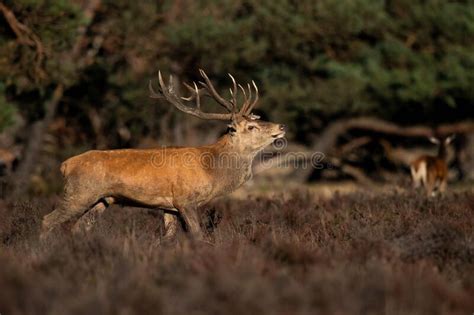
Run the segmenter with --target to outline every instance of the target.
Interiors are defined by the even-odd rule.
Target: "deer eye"
[[[253,125],[249,126],[248,125],[248,130],[252,130],[255,129],[255,126],[251,126]]]

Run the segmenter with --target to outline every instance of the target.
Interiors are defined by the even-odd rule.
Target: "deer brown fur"
[[[182,111],[201,118],[231,121],[228,133],[223,136],[214,144],[198,147],[183,147],[148,149],[130,149],[99,151],[90,151],[66,160],[60,168],[65,180],[64,195],[62,203],[57,209],[43,218],[43,233],[47,233],[55,227],[69,221],[75,222],[86,213],[98,214],[105,210],[110,203],[130,203],[148,208],[164,210],[168,235],[173,235],[179,221],[192,236],[202,237],[196,208],[207,203],[214,198],[235,190],[252,176],[251,168],[252,162],[257,153],[276,139],[283,137],[285,133],[283,125],[261,121],[251,111],[258,101],[258,90],[252,81],[255,92],[255,99],[251,99],[252,90],[249,84],[247,91],[230,76],[233,82],[231,93],[232,100],[226,100],[217,94],[206,74],[200,71],[205,81],[198,83],[204,88],[198,89],[194,82],[194,87],[186,85],[192,94],[188,97],[180,97],[174,90],[171,78],[168,87],[159,73],[160,93],[154,92],[150,85],[151,97],[162,97]],[[227,113],[205,113],[200,110],[200,99],[203,95],[212,97],[229,112]],[[237,95],[238,87],[242,92],[245,101],[240,110],[237,109]],[[182,101],[196,101],[196,107],[190,107]]]
[[[446,159],[447,157],[447,147],[455,137],[451,136],[440,140],[440,139],[432,137],[430,141],[439,145],[437,156],[423,155],[419,157],[412,162],[410,167],[413,183],[415,188],[422,186],[424,187],[428,197],[435,196],[437,192],[443,193],[446,191],[448,178],[448,168]]]

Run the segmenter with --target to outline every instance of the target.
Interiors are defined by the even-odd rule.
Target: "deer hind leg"
[[[82,231],[89,231],[98,219],[107,208],[107,207],[115,202],[114,197],[105,197],[97,203],[89,210],[80,217],[73,226],[72,231],[75,233]]]
[[[74,195],[74,198],[66,197],[64,199],[60,206],[50,213],[44,216],[42,223],[42,228],[41,237],[44,237],[55,228],[60,226],[66,223],[74,220],[78,218],[86,212],[95,204],[96,200],[90,197],[85,197],[79,198]]]

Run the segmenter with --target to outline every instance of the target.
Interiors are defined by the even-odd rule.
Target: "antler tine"
[[[245,115],[245,112],[247,107],[249,103],[249,99],[246,92],[244,88],[241,84],[238,84],[238,86],[242,92],[244,96],[244,102],[239,112],[240,115]]]
[[[245,91],[245,90],[241,84],[238,84],[238,86],[241,90],[244,96],[244,103],[247,102],[247,95]]]
[[[185,82],[183,82],[183,84],[191,93],[192,94],[188,97],[181,97],[182,100],[189,101],[193,100],[196,96],[195,95],[195,89]]]
[[[247,87],[249,95],[248,100],[248,102],[245,110],[244,113],[247,114],[248,109],[251,104],[252,95],[252,91],[249,83],[247,83]]]
[[[149,82],[148,86],[150,95],[148,95],[152,98],[158,99],[163,98],[162,94],[155,92],[155,91],[152,84],[152,80],[149,80]]]
[[[205,84],[202,82],[199,83],[204,86],[208,91],[213,98],[221,105],[225,107],[229,112],[232,112],[233,108],[233,107],[232,103],[226,100],[221,96],[218,94],[214,87],[212,83],[205,72],[201,69],[199,71],[201,75],[205,81]]]
[[[169,78],[168,89],[171,93],[174,89],[173,77],[170,73]]]
[[[228,90],[230,91],[232,97],[233,111],[234,112],[238,111],[237,110],[237,92],[238,92],[237,88],[237,84],[235,79],[229,72],[228,74],[231,79],[233,83],[233,88]]]
[[[235,112],[235,105],[234,105],[236,102],[236,94],[235,96],[234,91],[230,88],[229,87],[229,92],[232,98],[232,102],[234,106],[233,107],[233,112]]]
[[[255,80],[252,80],[252,84],[255,90],[255,98],[251,105],[248,108],[246,114],[249,116],[252,110],[255,106],[257,103],[259,99],[259,91],[257,86],[254,81]]]
[[[195,82],[193,82],[194,87],[193,87],[185,82],[183,82],[183,84],[191,93],[192,94],[188,97],[181,97],[181,99],[188,101],[190,101],[196,98],[196,89],[197,87]],[[197,89],[199,96],[209,96],[209,94],[205,91],[207,90],[203,88],[201,89]]]
[[[194,83],[193,95],[192,95],[189,100],[196,99],[196,107],[189,107],[182,103],[182,98],[177,95],[174,90],[172,85],[174,77],[170,76],[168,87],[165,83],[162,76],[160,70],[158,74],[159,84],[161,89],[160,92],[161,94],[155,92],[152,86],[151,80],[149,83],[149,88],[152,98],[164,98],[179,110],[191,115],[198,117],[202,119],[211,120],[230,120],[234,117],[232,113],[205,113],[200,110],[200,91],[197,87],[197,83]]]
[[[185,82],[183,82],[183,85],[189,90],[193,92],[194,92],[194,87],[193,87],[189,84]],[[194,81],[193,82],[194,84]]]
[[[160,90],[164,97],[165,95],[166,97],[167,92],[167,88],[162,77],[161,71],[158,72],[158,77],[161,90],[160,88]]]
[[[177,96],[173,91],[171,84],[172,84],[173,77],[170,75],[169,83],[167,87],[165,83],[162,76],[161,71],[159,71],[158,76],[160,87],[160,91],[163,97],[174,105],[177,100],[179,103],[179,99]]]
[[[194,82],[193,82],[195,90],[196,104],[197,109],[201,110],[200,109],[201,105],[200,103],[200,99],[199,90],[196,83]]]

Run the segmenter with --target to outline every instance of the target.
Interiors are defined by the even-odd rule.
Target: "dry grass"
[[[17,204],[5,204],[0,213],[0,311],[2,315],[21,314],[279,314],[471,314],[474,310],[474,195],[470,193],[454,193],[438,200],[430,200],[407,193],[385,193],[379,196],[364,194],[336,195],[329,199],[319,199],[310,193],[300,191],[274,198],[256,197],[238,201],[226,199],[215,202],[208,211],[203,211],[203,223],[210,230],[209,243],[194,243],[181,235],[179,242],[164,244],[160,243],[160,219],[141,210],[113,207],[108,210],[89,234],[72,235],[60,232],[42,243],[37,239],[41,216],[53,208],[53,200],[40,200]],[[218,221],[217,229],[211,226]]]

